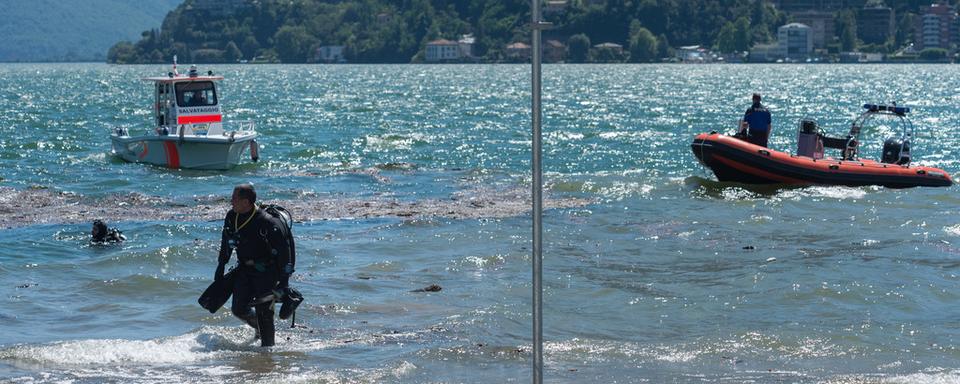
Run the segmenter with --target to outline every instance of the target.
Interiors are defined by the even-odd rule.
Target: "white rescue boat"
[[[131,136],[126,128],[115,128],[111,136],[113,154],[127,161],[146,163],[173,168],[227,170],[241,163],[245,152],[249,151],[251,160],[255,162],[259,156],[256,140],[258,136],[253,121],[239,121],[228,127],[223,121],[216,81],[224,80],[222,76],[216,76],[211,72],[201,76],[193,65],[188,74],[178,74],[176,68],[176,58],[174,58],[173,71],[164,77],[151,77],[142,79],[154,83],[155,104],[152,109],[153,119],[156,125],[152,132],[141,135]]]

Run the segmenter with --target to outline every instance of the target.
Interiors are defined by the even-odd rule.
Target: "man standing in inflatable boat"
[[[769,110],[761,104],[761,95],[755,92],[752,96],[752,106],[748,108],[742,120],[740,130],[736,136],[749,142],[766,148],[772,128],[772,119]]]

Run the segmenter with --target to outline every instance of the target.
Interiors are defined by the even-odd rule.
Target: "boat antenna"
[[[173,72],[174,76],[175,76],[179,75],[177,71],[177,55],[174,55],[173,58]]]

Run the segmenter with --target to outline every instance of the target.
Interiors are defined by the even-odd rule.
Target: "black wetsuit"
[[[274,346],[274,306],[273,289],[286,287],[290,276],[282,271],[290,260],[290,250],[283,231],[273,217],[258,209],[250,213],[237,215],[232,209],[225,217],[223,234],[218,261],[217,279],[222,277],[224,266],[229,262],[233,249],[237,252],[238,265],[235,272],[233,296],[231,308],[232,313],[256,329],[260,337],[262,346]],[[253,305],[254,301],[271,296],[267,301]],[[256,308],[255,314],[250,307]]]
[[[97,236],[92,237],[90,241],[92,245],[103,245],[108,244],[119,243],[123,242],[126,238],[121,231],[115,228],[111,228],[108,230],[105,228],[99,232]]]

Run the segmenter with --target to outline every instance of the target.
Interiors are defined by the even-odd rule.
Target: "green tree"
[[[752,21],[754,26],[759,25],[766,25],[768,20],[767,20],[769,13],[763,0],[752,0],[750,20]]]
[[[241,47],[241,51],[245,53],[247,58],[252,58],[256,55],[260,48],[260,45],[257,40],[253,35],[249,35],[244,38],[244,41]]]
[[[577,63],[583,63],[588,60],[591,43],[590,39],[584,34],[577,34],[570,37],[567,42],[570,57],[572,62]]]
[[[280,60],[285,63],[305,63],[311,55],[309,49],[317,43],[317,39],[310,35],[304,26],[282,26],[274,36],[275,48]]]
[[[172,44],[172,46],[166,56],[165,60],[172,60],[175,55],[178,58],[180,63],[183,63],[190,58],[190,51],[186,44],[182,42],[177,42]]]
[[[924,60],[931,61],[937,61],[942,60],[946,58],[948,53],[946,49],[938,48],[926,48],[919,53],[919,57]]]
[[[620,63],[625,61],[624,53],[620,52],[613,48],[605,48],[594,48],[590,50],[590,61],[598,63]]]
[[[224,50],[224,60],[229,63],[233,63],[237,62],[244,57],[242,52],[233,41],[229,41]]]
[[[474,54],[485,61],[503,61],[506,44],[529,39],[529,0],[335,0],[260,0],[246,2],[232,13],[212,14],[191,9],[189,0],[167,15],[160,29],[145,31],[134,45],[116,45],[108,60],[136,63],[155,61],[157,49],[166,62],[175,53],[186,63],[190,52],[201,50],[223,50],[223,60],[237,60],[237,51],[227,48],[231,41],[239,50],[240,59],[258,57],[286,62],[309,62],[320,44],[345,45],[348,60],[359,62],[407,62],[423,56],[424,45],[433,38],[455,39],[467,32],[475,36]],[[633,61],[647,61],[670,56],[670,45],[713,45],[723,52],[747,51],[753,43],[773,41],[777,28],[787,22],[785,13],[778,11],[771,0],[613,0],[599,1],[570,0],[564,12],[546,16],[557,27],[549,32],[553,36],[569,36],[570,62],[588,62],[591,42],[623,42]],[[886,0],[899,16],[898,31],[890,47],[872,49],[889,51],[909,42],[916,15],[924,2],[917,0]],[[837,11],[835,43],[848,49],[856,48],[856,12]],[[215,57],[214,52],[204,51],[205,57]],[[650,43],[650,35],[656,36],[655,43]],[[650,47],[655,47],[655,54],[650,54]],[[638,32],[645,28],[650,34]]]
[[[836,29],[840,37],[841,49],[848,52],[856,50],[857,46],[857,42],[856,38],[857,34],[856,27],[856,20],[854,12],[851,9],[846,11],[838,12],[836,16]]]
[[[739,17],[734,24],[734,51],[748,51],[752,45],[753,34],[751,31],[750,21],[744,17]]]
[[[158,49],[154,49],[150,54],[149,58],[149,62],[152,63],[164,63],[164,58],[162,54]]]
[[[895,47],[899,48],[908,44],[912,39],[912,35],[913,29],[916,24],[917,16],[912,13],[906,13],[901,15],[898,22],[894,40]]]
[[[196,63],[220,63],[224,62],[224,53],[222,50],[214,49],[199,49],[192,52],[191,62]]]
[[[666,35],[660,34],[657,39],[658,57],[665,58],[673,56],[673,51],[669,44]]]
[[[136,62],[137,58],[137,53],[133,43],[126,41],[121,41],[109,49],[107,57],[108,61],[120,64],[131,64]]]
[[[717,38],[716,44],[715,44],[718,50],[723,53],[730,53],[736,51],[737,49],[735,41],[735,27],[733,23],[727,22],[722,28]]]
[[[642,26],[638,20],[632,20],[630,27],[630,37],[629,41],[630,61],[635,62],[649,62],[653,60],[657,57],[657,39],[650,31]]]

